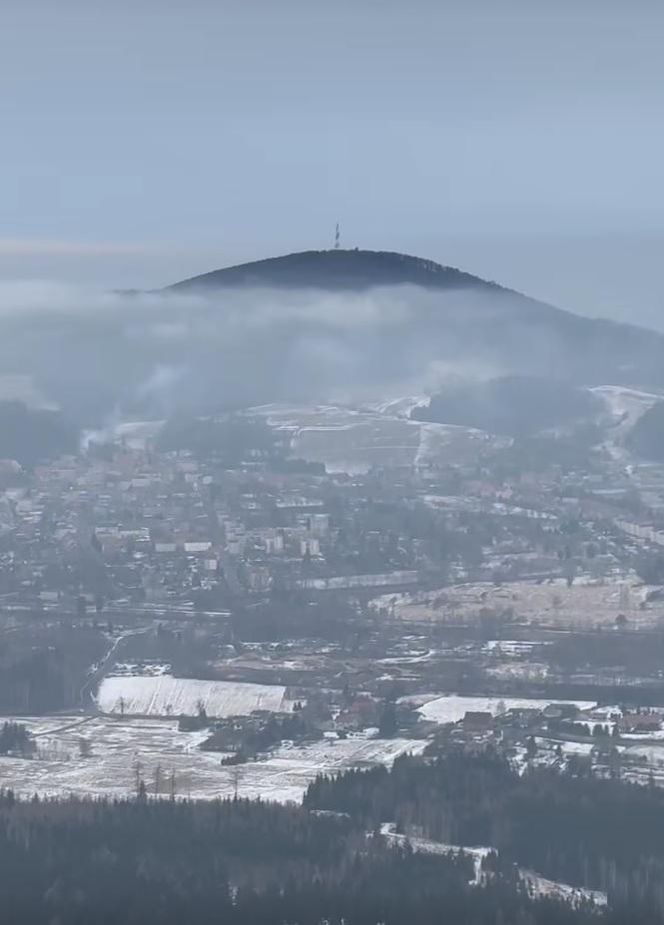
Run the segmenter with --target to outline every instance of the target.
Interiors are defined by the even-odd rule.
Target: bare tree
[[[144,783],[141,776],[142,766],[140,759],[136,756],[133,766],[135,777],[135,789],[137,798],[141,796],[144,791]]]
[[[231,781],[233,785],[234,794],[234,798],[237,799],[238,795],[238,789],[242,774],[242,770],[240,764],[236,764],[231,766],[231,771],[230,775]]]

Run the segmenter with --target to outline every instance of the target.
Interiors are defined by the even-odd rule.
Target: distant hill
[[[165,419],[177,414],[204,415],[270,402],[367,402],[440,392],[454,381],[477,382],[513,376],[546,379],[574,386],[615,385],[657,392],[664,390],[664,335],[632,326],[578,316],[457,269],[408,255],[360,250],[307,251],[216,270],[150,293],[116,293],[92,304],[90,312],[61,302],[38,313],[9,312],[3,315],[0,342],[0,375],[28,376],[38,391],[69,420],[89,430],[105,426],[108,421]]]
[[[402,325],[376,325],[375,331],[363,330],[343,338],[344,349],[352,353],[356,369],[358,351],[364,354],[368,368],[380,376],[377,364],[382,360],[383,374],[389,365],[392,380],[405,380],[434,362],[479,368],[483,374],[540,376],[587,385],[612,384],[644,386],[664,384],[664,335],[630,325],[579,316],[452,267],[442,266],[432,261],[398,253],[361,250],[328,250],[297,253],[220,269],[173,284],[164,291],[181,295],[195,293],[218,299],[222,307],[234,293],[262,289],[297,292],[318,290],[341,297],[364,293],[389,308],[389,291],[397,292],[399,307],[410,310]],[[329,328],[329,318],[320,317],[321,324]]]

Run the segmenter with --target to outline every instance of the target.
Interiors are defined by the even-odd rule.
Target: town
[[[473,429],[415,422],[399,402],[379,408],[267,406],[214,418],[124,424],[108,435],[89,434],[78,452],[28,469],[9,459],[2,462],[0,562],[0,708],[7,721],[28,731],[2,749],[0,784],[23,792],[129,794],[137,790],[204,797],[237,794],[297,802],[317,773],[390,762],[400,754],[436,755],[451,747],[499,747],[515,766],[547,765],[571,773],[664,784],[664,601],[660,527],[664,524],[664,469],[628,460],[616,445],[598,449],[556,438],[526,447]]]

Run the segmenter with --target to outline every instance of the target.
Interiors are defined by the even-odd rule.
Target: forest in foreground
[[[138,798],[118,801],[18,799],[9,791],[0,792],[0,907],[3,921],[32,925],[150,925],[213,925],[485,925],[653,925],[664,920],[662,889],[664,794],[653,788],[639,788],[616,781],[599,782],[535,771],[517,778],[498,755],[452,754],[432,760],[402,758],[389,770],[355,771],[313,782],[301,808],[240,799],[206,802]],[[544,875],[608,891],[608,909],[584,900],[574,904],[551,897],[533,898],[519,876],[517,864],[526,864]],[[378,833],[384,822],[393,822],[398,831],[465,845],[493,845],[498,851],[485,857],[479,877],[469,853],[427,854],[414,851],[407,837],[396,847]]]

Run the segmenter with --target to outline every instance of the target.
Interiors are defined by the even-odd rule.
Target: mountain
[[[27,313],[19,308],[3,313],[0,343],[0,401],[3,381],[24,377],[75,425],[96,429],[124,419],[143,420],[168,417],[177,412],[199,415],[270,402],[380,401],[409,395],[436,394],[453,384],[518,376],[549,380],[576,386],[616,385],[656,392],[664,389],[664,335],[627,325],[581,317],[464,272],[415,257],[387,252],[332,250],[297,253],[213,271],[157,291],[107,294],[89,304],[85,292],[70,304],[60,291]]]
[[[373,382],[377,373],[381,383],[423,379],[430,385],[436,377],[436,363],[442,376],[450,371],[481,378],[515,374],[564,380],[583,385],[614,384],[652,387],[664,385],[664,335],[630,325],[579,316],[462,271],[416,257],[397,253],[360,250],[328,250],[297,253],[217,270],[173,284],[164,291],[182,296],[194,294],[218,300],[221,310],[242,292],[268,290],[282,300],[285,294],[323,293],[328,298],[350,299],[361,308],[363,299],[372,299],[376,309],[373,325],[347,325],[342,334],[329,315],[313,311],[302,320],[305,333],[324,331],[340,342],[352,375],[361,374],[363,359]]]

